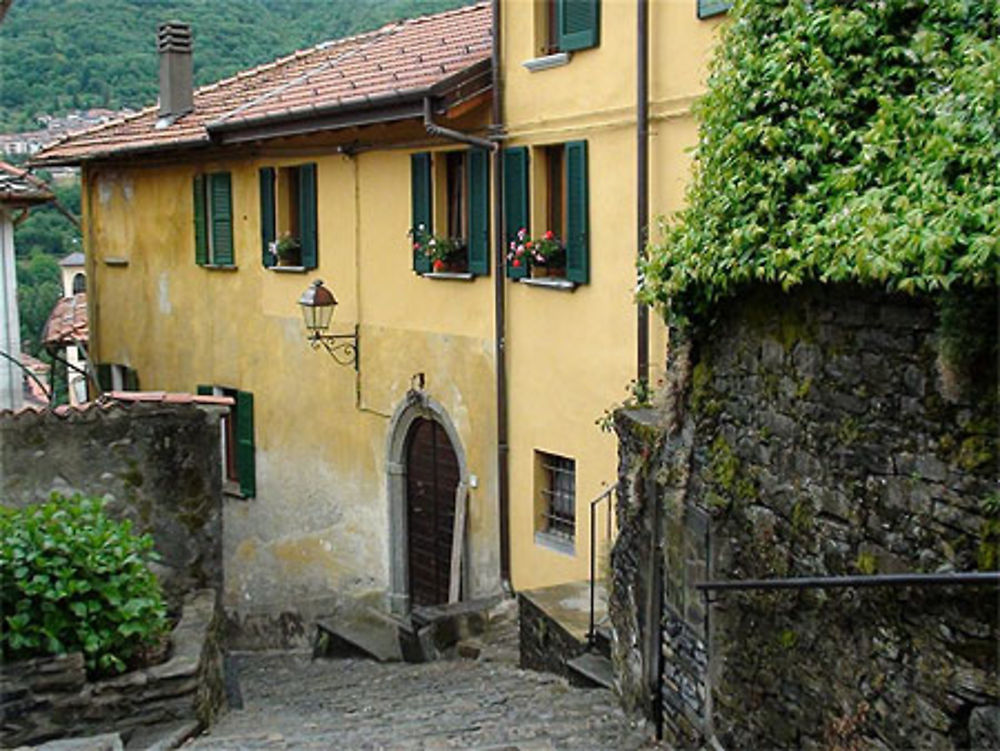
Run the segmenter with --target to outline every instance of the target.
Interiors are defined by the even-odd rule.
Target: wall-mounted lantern
[[[299,298],[298,303],[301,307],[307,332],[307,339],[314,350],[322,346],[340,365],[353,365],[356,371],[358,367],[358,327],[356,326],[353,334],[335,334],[327,333],[337,302],[332,292],[323,285],[322,281],[316,279]]]

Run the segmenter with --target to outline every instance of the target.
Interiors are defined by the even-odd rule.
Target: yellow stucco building
[[[190,29],[169,23],[159,29],[161,104],[48,147],[37,164],[81,164],[92,356],[121,385],[127,375],[138,389],[232,394],[238,403],[223,432],[225,606],[231,617],[266,641],[268,625],[288,612],[303,622],[357,601],[404,614],[411,606],[496,594],[507,580],[518,590],[588,577],[590,502],[616,481],[616,445],[595,423],[641,372],[645,345],[656,380],[666,343],[660,323],[638,324],[634,300],[640,191],[637,172],[639,3],[622,0],[515,0],[472,5],[317,46],[190,93]],[[658,0],[648,3],[648,216],[678,208],[697,135],[689,107],[700,90],[716,21],[699,19],[699,0]],[[313,279],[321,279],[338,300],[330,331],[340,338],[307,338],[298,301]]]

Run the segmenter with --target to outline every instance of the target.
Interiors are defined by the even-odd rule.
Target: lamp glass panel
[[[323,331],[328,328],[333,314],[334,306],[311,306],[303,305],[302,308],[305,325],[307,329],[312,332],[317,331]]]

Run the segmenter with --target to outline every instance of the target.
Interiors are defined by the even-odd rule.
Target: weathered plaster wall
[[[510,389],[510,523],[512,578],[515,589],[527,589],[587,578],[589,562],[589,505],[615,477],[615,440],[594,425],[610,404],[619,402],[636,371],[637,332],[634,299],[637,247],[635,228],[636,184],[636,3],[602,2],[599,45],[571,53],[567,64],[531,72],[523,63],[544,54],[546,20],[543,2],[504,2],[501,15],[505,146],[530,148],[530,230],[538,236],[548,228],[547,193],[541,148],[576,140],[586,140],[588,153],[590,282],[570,293],[514,282],[507,283],[507,360]],[[681,207],[690,164],[688,149],[697,143],[697,130],[689,107],[703,90],[703,81],[720,19],[698,20],[693,2],[649,2],[650,55],[649,76],[650,143],[649,216],[670,214]],[[534,534],[546,527],[539,511],[542,486],[535,460],[536,449],[576,460],[576,532],[572,550],[546,544]],[[651,353],[665,349],[666,327],[653,315],[650,325]],[[663,376],[660,363],[652,362],[652,382]]]
[[[0,413],[0,503],[19,507],[46,500],[52,491],[100,496],[109,499],[108,511],[119,518],[131,519],[136,531],[152,533],[161,561],[152,565],[173,604],[186,592],[207,586],[218,591],[222,584],[222,501],[219,444],[219,411],[186,405],[138,404],[127,406],[92,406],[85,411]]]
[[[722,304],[712,322],[671,354],[675,374],[658,427],[636,448],[641,420],[621,414],[623,482],[640,475],[655,482],[665,570],[662,633],[664,722],[667,736],[684,746],[713,733],[725,747],[989,747],[998,741],[998,593],[996,588],[908,588],[718,594],[710,608],[693,584],[703,580],[996,569],[998,561],[997,295],[962,293],[932,301],[882,295],[850,287],[816,288],[785,294],[765,288]],[[614,616],[627,639],[627,612]],[[625,566],[622,577],[639,576]],[[636,507],[634,495],[622,505]]]
[[[414,275],[410,242],[410,155],[405,149],[366,151],[351,157],[336,152],[335,144],[301,139],[276,149],[134,169],[100,164],[84,170],[92,335],[95,360],[127,364],[137,370],[143,388],[192,393],[198,384],[213,384],[253,393],[257,495],[255,499],[225,498],[223,599],[234,643],[245,647],[304,643],[311,637],[310,620],[334,614],[347,599],[385,608],[391,579],[388,447],[391,418],[422,373],[425,394],[440,404],[455,426],[475,482],[469,493],[466,597],[494,595],[500,587],[495,465],[495,403],[492,332],[492,278],[445,282]],[[319,267],[309,274],[269,270],[261,264],[258,168],[317,163]],[[235,270],[208,269],[195,264],[191,190],[196,173],[231,172]],[[310,349],[296,301],[313,278],[324,279],[339,301],[331,329],[341,333],[360,328],[359,369],[339,366],[324,352]],[[423,130],[378,128],[378,139],[426,139]],[[351,131],[340,136],[347,141],[375,136]],[[461,119],[450,125],[471,130],[479,123]]]

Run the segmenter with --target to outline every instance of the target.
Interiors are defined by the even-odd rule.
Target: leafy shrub
[[[888,0],[860,3],[837,0],[736,0],[712,65],[707,93],[698,106],[700,127],[693,179],[687,191],[687,207],[664,224],[663,240],[653,248],[645,268],[644,301],[667,306],[677,319],[699,315],[746,283],[780,283],[786,289],[805,282],[856,282],[909,293],[996,285],[1000,254],[1000,85],[1000,12],[997,0]]]
[[[102,499],[54,494],[48,502],[16,510],[0,507],[0,602],[4,603],[3,627],[0,631],[0,654],[4,660],[83,651],[88,669],[93,673],[122,672],[128,660],[147,645],[157,641],[166,631],[166,612],[158,580],[147,567],[147,562],[156,558],[151,535],[134,535],[129,521],[117,522],[104,515]]]

